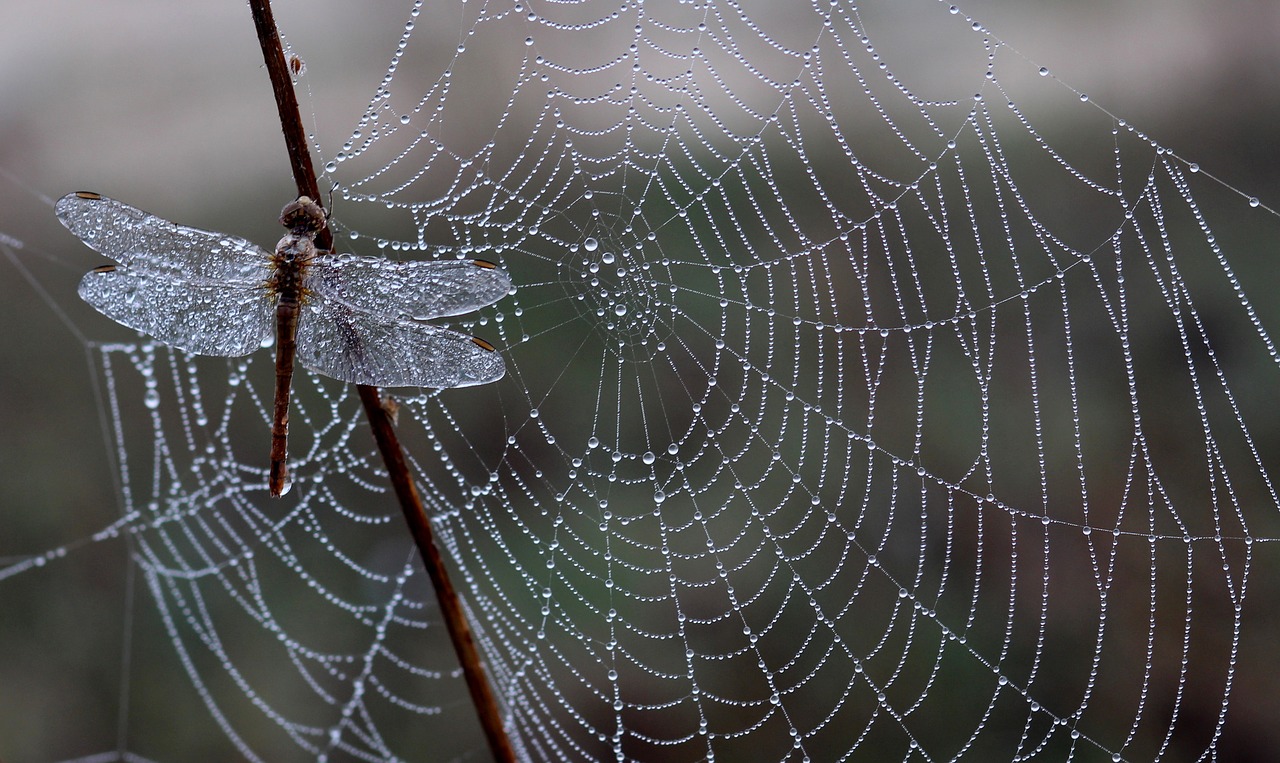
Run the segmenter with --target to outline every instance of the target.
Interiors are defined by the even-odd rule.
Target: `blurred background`
[[[70,545],[70,558],[0,581],[0,757],[8,761],[57,760],[113,749],[119,737],[122,682],[163,685],[166,716],[182,723],[147,753],[168,760],[191,759],[184,751],[209,750],[204,759],[234,759],[235,753],[191,689],[150,606],[130,603],[132,581],[122,544],[87,540],[118,517],[107,441],[85,341],[129,337],[81,304],[74,292],[81,273],[101,262],[56,223],[49,201],[75,189],[95,190],[183,223],[237,234],[268,246],[280,235],[275,212],[293,191],[271,94],[247,8],[240,2],[7,0],[0,10],[0,234],[23,245],[13,250],[36,283],[6,261],[0,267],[0,553],[5,561]],[[977,0],[962,7],[1008,43],[1101,106],[1265,205],[1280,206],[1275,128],[1280,111],[1280,5],[1260,0],[1219,5],[1163,0],[1062,3]],[[332,154],[357,122],[385,71],[409,11],[401,4],[281,0],[274,11],[287,40],[308,64],[299,95],[322,145]],[[1246,654],[1228,725],[1241,738],[1234,760],[1264,760],[1280,753],[1275,733],[1265,731],[1280,709],[1270,664],[1260,652]],[[1059,115],[1040,111],[1056,124],[1055,142],[1066,143],[1083,109],[1064,107]],[[1243,242],[1259,217],[1224,190],[1225,206],[1240,213]],[[479,91],[485,77],[474,77],[476,101],[502,101],[510,92],[497,76],[493,92]],[[1258,633],[1280,634],[1280,621],[1252,620]],[[1267,273],[1273,256],[1259,249],[1251,266]]]

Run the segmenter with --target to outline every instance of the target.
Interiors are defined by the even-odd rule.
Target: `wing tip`
[[[59,199],[55,205],[58,210],[81,202],[103,201],[105,197],[96,192],[80,190],[69,193]]]
[[[480,269],[490,271],[487,276],[493,283],[500,284],[503,289],[503,295],[497,297],[492,301],[496,301],[511,292],[511,280],[509,275],[496,264],[490,261],[481,259],[473,259],[472,264]]]
[[[76,209],[83,207],[83,203],[101,201],[106,198],[95,192],[81,190],[70,193],[59,199],[55,204],[55,215],[65,223],[69,223],[68,217],[75,213]]]
[[[485,364],[481,367],[471,369],[471,375],[456,382],[451,388],[461,388],[487,385],[501,380],[506,374],[506,365],[502,356],[491,343],[479,337],[471,336],[470,340],[474,345],[491,354],[484,356]]]

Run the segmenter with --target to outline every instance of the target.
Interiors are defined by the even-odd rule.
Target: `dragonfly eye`
[[[279,221],[294,234],[314,234],[326,227],[326,220],[327,216],[323,208],[309,197],[300,195],[296,200],[284,206]]]

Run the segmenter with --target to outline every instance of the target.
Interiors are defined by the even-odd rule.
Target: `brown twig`
[[[516,759],[459,598],[449,579],[447,569],[434,541],[429,519],[408,468],[391,420],[383,406],[377,387],[357,385],[358,392],[405,518],[434,588],[443,617],[463,669],[467,685],[491,750],[496,760],[505,763]],[[281,43],[268,0],[248,0],[272,85],[299,195],[306,195],[319,202],[320,194],[295,95]],[[326,227],[316,238],[317,249],[332,248],[332,234]]]

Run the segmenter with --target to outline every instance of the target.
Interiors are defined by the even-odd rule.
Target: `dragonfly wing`
[[[344,303],[355,310],[386,318],[403,317],[422,320],[463,314],[494,303],[511,290],[510,277],[491,263],[481,260],[396,261],[345,254],[339,255],[325,254],[315,258],[309,268],[306,287],[310,292],[323,295],[329,300]]]
[[[404,318],[397,319],[353,309],[347,304],[315,293],[302,307],[297,332],[297,359],[303,366],[336,379],[353,383],[389,387],[420,387],[443,388],[478,385],[496,381],[504,375],[505,367],[501,355],[488,343],[440,326]]]
[[[164,343],[195,354],[219,356],[241,356],[260,348],[273,329],[271,304],[262,288],[188,282],[162,274],[136,272],[113,266],[106,266],[86,273],[80,284],[78,293],[89,304],[108,317],[126,326],[142,332]]]
[[[179,225],[118,201],[88,192],[77,192],[64,197],[55,204],[55,212],[62,224],[91,248],[116,261],[134,273],[151,273],[175,276],[187,281],[206,280],[240,284],[261,283],[269,274],[269,254],[251,242],[237,237]]]

